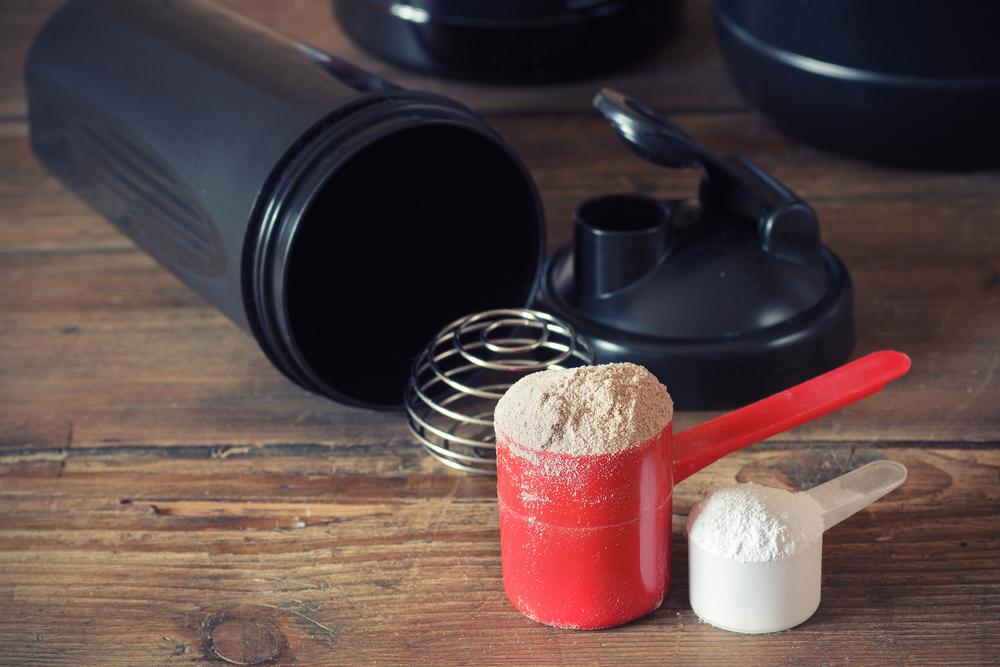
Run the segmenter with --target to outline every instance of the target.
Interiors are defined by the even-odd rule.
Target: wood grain
[[[803,663],[920,664],[960,661],[988,664],[1000,658],[995,636],[1000,627],[1000,571],[996,515],[1000,510],[1000,454],[994,449],[830,447],[790,443],[760,447],[725,458],[678,487],[675,500],[673,584],[662,608],[642,620],[613,631],[582,633],[556,630],[529,621],[511,607],[502,594],[494,487],[489,479],[442,474],[414,449],[337,451],[306,457],[276,450],[239,452],[223,457],[188,452],[120,458],[97,452],[78,453],[61,464],[9,462],[0,496],[5,512],[0,524],[0,564],[12,613],[0,616],[0,637],[8,664],[104,662],[112,664],[193,664],[211,654],[203,634],[219,613],[246,625],[267,651],[279,645],[282,663],[314,664],[394,663],[413,655],[428,663],[646,663],[723,664],[738,656],[744,664]],[[885,457],[904,462],[912,475],[904,487],[826,534],[822,607],[812,619],[792,632],[745,638],[701,624],[687,606],[683,519],[692,503],[710,489],[737,480],[804,489],[868,460]]]
[[[278,32],[326,50],[406,87],[447,94],[481,111],[504,113],[577,113],[588,105],[598,85],[616,85],[645,100],[673,110],[708,109],[722,111],[746,107],[726,77],[720,57],[714,47],[707,0],[692,0],[682,12],[679,25],[656,53],[620,72],[602,79],[544,86],[489,85],[442,79],[414,73],[371,58],[351,42],[332,18],[330,3],[324,0],[298,0],[276,3],[259,0],[224,0],[220,3]],[[32,37],[59,3],[55,0],[6,0],[4,20],[0,25],[0,113],[12,116],[24,115],[26,106],[20,80],[23,61]]]
[[[422,454],[397,414],[347,409],[297,389],[270,367],[251,339],[193,294],[45,173],[31,155],[21,72],[31,38],[58,2],[47,0],[7,0],[0,8],[0,610],[0,665],[82,665],[431,663],[436,664],[1000,664],[1000,174],[916,172],[879,168],[803,147],[781,136],[743,103],[726,77],[711,35],[708,0],[686,2],[681,27],[658,54],[608,79],[550,86],[488,86],[417,76],[365,56],[339,31],[324,0],[224,0],[224,4],[279,31],[327,49],[405,85],[449,94],[480,110],[524,158],[539,184],[547,211],[549,250],[570,240],[572,208],[585,197],[612,191],[640,191],[667,198],[693,194],[697,175],[664,172],[633,157],[588,106],[598,85],[615,85],[671,116],[715,151],[747,154],[812,203],[821,216],[826,241],[846,260],[855,283],[859,354],[886,346],[907,351],[915,362],[910,374],[870,400],[719,461],[680,485],[675,492],[673,587],[660,610],[624,628],[592,633],[560,631],[532,623],[509,606],[502,592],[494,482],[450,472]],[[827,533],[821,610],[801,628],[775,635],[745,638],[698,622],[687,604],[683,522],[691,505],[713,488],[740,480],[802,490],[878,457],[899,460],[910,468],[906,486]],[[678,429],[706,418],[706,414],[679,414]]]
[[[0,292],[5,334],[0,342],[0,368],[19,381],[0,382],[0,446],[18,449],[96,444],[244,444],[304,441],[407,439],[396,416],[347,409],[302,393],[271,368],[250,338],[199,299],[88,208],[59,187],[32,158],[23,136],[0,141],[0,169],[11,174],[0,194],[0,240],[4,287]],[[752,133],[740,134],[754,119],[747,115],[681,118],[695,134],[721,150],[760,156],[760,162],[813,203],[823,220],[826,240],[849,265],[855,284],[859,352],[897,347],[914,357],[914,370],[884,395],[807,426],[794,436],[828,440],[863,439],[915,442],[1000,442],[1000,325],[1000,174],[914,174],[862,165],[797,147],[760,124]],[[641,190],[665,197],[689,196],[697,185],[693,177],[647,166],[622,148],[600,119],[502,118],[496,124],[526,158],[545,198],[551,249],[569,241],[574,203],[602,192]],[[702,417],[682,417],[681,425]]]

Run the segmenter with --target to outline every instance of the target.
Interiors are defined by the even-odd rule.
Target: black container
[[[569,323],[591,342],[600,363],[628,361],[646,366],[666,384],[678,408],[723,409],[752,402],[836,367],[847,359],[854,345],[852,284],[844,264],[821,241],[819,220],[809,205],[753,162],[741,156],[714,154],[668,120],[616,91],[605,89],[595,99],[595,104],[627,146],[643,159],[667,168],[698,168],[703,174],[697,203],[678,199],[663,201],[633,193],[598,196],[579,205],[574,216],[574,242],[550,258],[539,296],[546,309]]]
[[[406,2],[386,2],[382,0],[332,0],[334,11],[345,31],[366,50],[400,65],[440,75],[477,79],[536,81],[579,78],[611,70],[645,54],[660,42],[674,19],[677,0],[410,0]]]
[[[713,9],[718,40],[731,75],[745,97],[782,130],[803,141],[826,149],[892,165],[927,168],[976,168],[1000,166],[1000,134],[995,126],[1000,113],[1000,3],[989,0],[768,0],[714,0]]]
[[[330,56],[281,37],[224,10],[188,0],[71,0],[46,24],[29,55],[26,74],[33,148],[43,163],[67,185],[202,296],[252,334],[275,366],[300,386],[342,402],[369,407],[399,406],[411,359],[442,324],[470,311],[529,303],[538,279],[544,242],[542,210],[531,177],[505,143],[468,109],[445,97],[402,90]]]

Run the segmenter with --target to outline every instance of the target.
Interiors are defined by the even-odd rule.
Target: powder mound
[[[647,369],[629,362],[564,369],[549,369],[526,376],[511,386],[497,404],[494,414],[494,425],[498,435],[503,433],[525,448],[577,455],[593,455],[617,452],[650,440],[672,419],[673,405],[666,388]]]
[[[821,541],[823,530],[822,508],[819,503],[806,493],[799,493],[747,483],[716,491],[692,510],[688,520],[688,533],[691,540],[704,550],[719,556],[739,562],[763,562],[790,556],[798,550]]]

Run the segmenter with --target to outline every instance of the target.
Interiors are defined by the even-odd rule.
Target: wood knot
[[[242,618],[223,612],[208,617],[202,624],[203,647],[206,658],[220,660],[233,664],[251,666],[271,663],[276,660],[284,646],[284,642],[279,632],[268,627],[255,618]]]

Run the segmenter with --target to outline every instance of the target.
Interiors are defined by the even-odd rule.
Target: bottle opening
[[[330,390],[364,405],[389,407],[401,404],[412,360],[439,330],[458,317],[485,309],[526,305],[531,297],[542,257],[541,211],[529,176],[505,148],[486,135],[462,126],[437,124],[401,129],[368,145],[335,170],[313,200],[298,227],[289,259],[285,287],[286,309],[295,346],[311,372]]]
[[[657,227],[666,219],[666,213],[662,204],[653,198],[636,194],[614,194],[591,199],[582,204],[577,211],[577,220],[597,231],[614,232],[627,232],[640,231]]]

